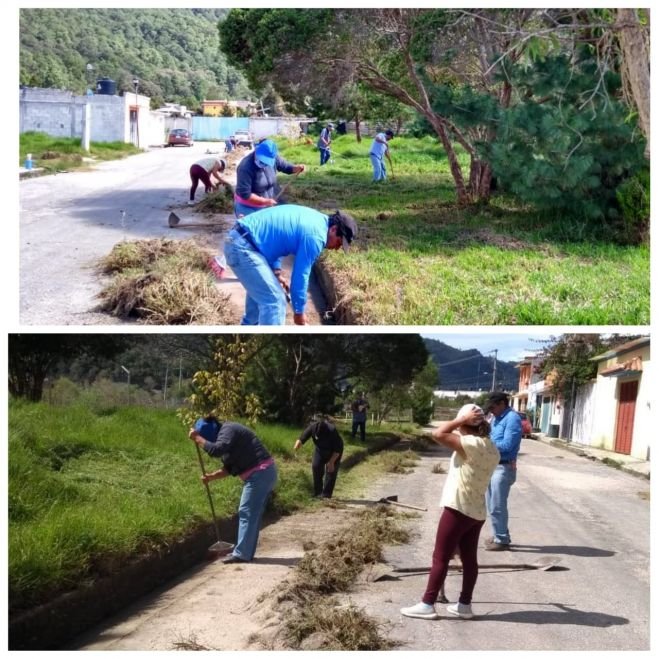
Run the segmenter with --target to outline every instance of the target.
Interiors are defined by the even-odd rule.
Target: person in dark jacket
[[[343,450],[343,441],[335,426],[328,417],[313,421],[302,433],[293,446],[296,451],[311,437],[315,445],[312,461],[312,470],[314,490],[314,497],[331,498],[335,486]]]
[[[352,438],[354,439],[358,430],[360,431],[360,437],[361,441],[365,441],[365,430],[367,417],[368,403],[364,396],[364,392],[361,392],[351,405],[352,417]]]
[[[277,171],[287,174],[297,174],[303,172],[305,168],[302,164],[295,165],[288,162],[279,155],[277,145],[271,140],[264,140],[256,146],[255,150],[244,158],[239,164],[237,170],[237,181],[234,193],[234,210],[236,217],[245,216],[264,208],[286,203],[283,199],[276,199],[279,189],[277,182]]]
[[[248,562],[253,559],[258,541],[261,520],[268,498],[274,487],[277,479],[277,472],[273,458],[252,430],[238,423],[228,421],[220,422],[212,415],[198,420],[189,432],[189,438],[197,444],[210,456],[219,458],[223,464],[223,468],[202,477],[204,483],[229,476],[238,476],[244,483],[238,512],[239,516],[238,537],[232,553],[224,559],[224,563]]]

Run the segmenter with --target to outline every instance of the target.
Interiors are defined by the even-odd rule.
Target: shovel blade
[[[175,213],[171,212],[170,213],[168,219],[168,223],[171,228],[172,226],[172,228],[176,226],[180,223],[180,219]]]

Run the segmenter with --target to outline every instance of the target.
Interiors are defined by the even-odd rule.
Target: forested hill
[[[439,388],[443,390],[475,390],[479,389],[489,390],[492,384],[493,360],[491,355],[484,356],[477,350],[462,350],[454,348],[440,341],[424,338],[425,345],[434,362],[438,366],[440,382]],[[514,390],[518,389],[519,371],[512,362],[497,361],[496,388],[507,390]]]
[[[119,92],[133,89],[132,79],[138,77],[140,92],[153,98],[152,107],[167,102],[179,102],[195,109],[204,98],[253,98],[243,75],[228,65],[219,50],[218,22],[229,9],[20,9],[20,85],[66,89],[82,94],[89,86],[94,90],[96,78],[106,77],[116,80]]]

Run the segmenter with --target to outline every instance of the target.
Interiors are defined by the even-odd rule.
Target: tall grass
[[[288,201],[327,210],[339,207],[355,216],[361,232],[350,254],[328,253],[322,258],[336,281],[339,297],[345,296],[360,324],[448,325],[453,324],[647,324],[649,320],[649,248],[616,245],[610,241],[607,227],[591,228],[577,218],[541,214],[505,195],[495,195],[487,207],[459,208],[445,155],[434,139],[395,138],[390,144],[395,176],[385,182],[373,183],[369,158],[370,138],[357,145],[353,136],[340,136],[333,141],[333,162],[320,167],[316,148],[298,141],[281,141],[282,153],[289,161],[306,163],[308,171],[291,185],[287,193]],[[466,175],[467,155],[459,155]]]
[[[130,407],[89,409],[80,405],[53,407],[47,404],[11,401],[9,415],[9,587],[12,610],[42,602],[54,594],[117,569],[130,556],[164,546],[211,519],[194,447],[173,411]],[[254,428],[277,461],[280,476],[273,505],[284,514],[310,503],[311,487],[310,463],[311,443],[305,445],[300,453],[294,455],[292,447],[301,429],[277,425],[260,424]],[[236,513],[243,483],[237,478],[228,478],[210,484],[218,517],[228,517]],[[218,469],[220,462],[206,457],[208,470]],[[362,448],[346,444],[346,455]]]

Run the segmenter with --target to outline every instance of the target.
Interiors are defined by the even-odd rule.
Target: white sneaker
[[[467,619],[473,618],[473,614],[472,610],[471,605],[466,605],[459,602],[447,606],[447,611],[451,614],[460,618]]]
[[[188,200],[187,203],[188,206],[193,206],[195,205],[195,201],[191,200]]]
[[[439,617],[435,610],[434,606],[422,602],[420,602],[413,606],[400,609],[400,613],[405,616],[409,617],[427,619],[431,620],[438,619]]]

